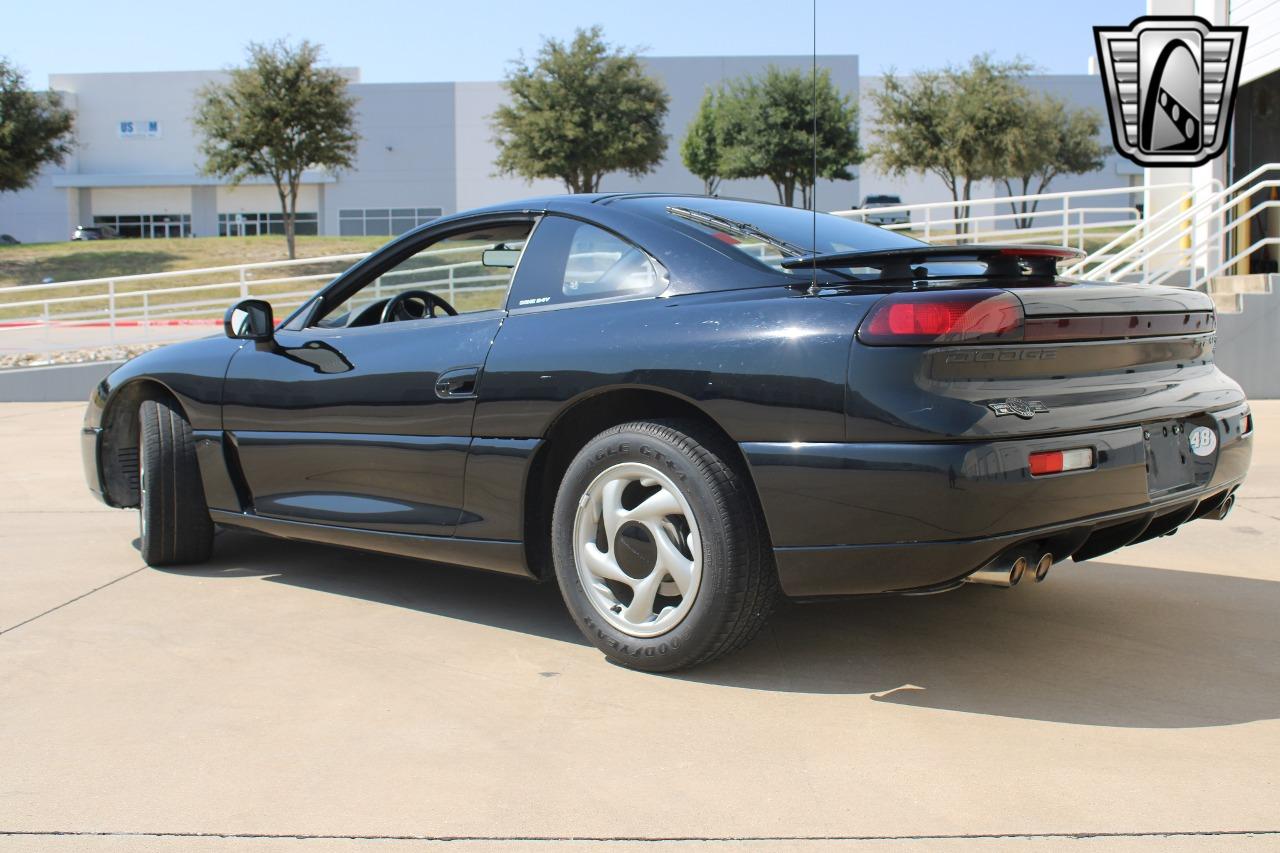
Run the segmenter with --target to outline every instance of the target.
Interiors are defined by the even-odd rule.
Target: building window
[[[282,212],[263,212],[259,213],[218,213],[218,236],[241,236],[284,235],[284,221]],[[298,212],[295,221],[295,234],[302,236],[313,236],[318,234],[318,215],[314,212]]]
[[[339,235],[344,236],[387,236],[398,235],[414,228],[432,221],[442,215],[442,209],[438,207],[426,207],[424,208],[397,208],[343,209],[339,210]]]
[[[118,236],[124,238],[174,238],[191,236],[191,216],[187,214],[141,214],[137,215],[94,215],[93,224],[97,226],[108,226],[114,229]]]

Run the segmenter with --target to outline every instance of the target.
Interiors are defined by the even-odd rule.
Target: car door
[[[504,306],[514,260],[499,267],[484,267],[485,249],[501,248],[505,257],[517,257],[531,222],[492,226],[409,247],[390,245],[387,264],[371,264],[365,273],[321,295],[312,316],[277,330],[273,343],[244,346],[231,361],[224,388],[223,429],[253,512],[268,517],[372,530],[429,535],[452,535],[463,506],[463,482],[477,387],[489,348],[506,314]],[[426,290],[459,304],[459,314],[378,323],[377,316],[391,296],[409,290]]]

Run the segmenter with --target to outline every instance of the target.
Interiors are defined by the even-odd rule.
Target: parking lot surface
[[[136,513],[103,508],[87,493],[79,470],[80,404],[0,404],[0,851],[293,851],[467,849],[669,849],[711,843],[724,850],[1280,850],[1280,427],[1280,402],[1255,403],[1258,436],[1253,473],[1232,516],[1084,563],[1057,565],[1046,583],[1007,590],[973,587],[938,596],[785,605],[758,639],[736,656],[687,673],[657,677],[613,666],[579,638],[553,587],[461,569],[227,532],[219,534],[213,563],[190,569],[146,569],[136,552]]]

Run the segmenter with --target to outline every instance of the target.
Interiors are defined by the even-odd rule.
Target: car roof
[[[687,207],[740,221],[765,223],[784,211],[798,215],[811,215],[808,211],[775,203],[688,193],[618,193],[544,195],[471,209],[434,220],[407,233],[402,239],[410,239],[417,233],[463,223],[473,218],[512,215],[526,216],[549,213],[573,216],[614,232],[641,247],[665,267],[672,281],[668,293],[723,291],[786,281],[794,277],[770,268],[743,252],[730,248],[709,233],[670,214],[669,207]],[[881,231],[872,225],[850,223],[871,233]]]

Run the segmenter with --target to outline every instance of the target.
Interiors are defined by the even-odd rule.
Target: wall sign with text
[[[118,124],[118,135],[122,138],[161,137],[161,123],[157,120],[147,120],[143,121],[133,120],[121,120]]]

